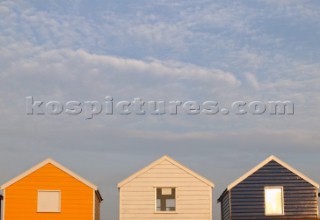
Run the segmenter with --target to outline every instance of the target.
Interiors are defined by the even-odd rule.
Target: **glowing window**
[[[283,199],[283,187],[265,187],[265,191],[264,189],[265,195],[265,214],[268,215],[282,215],[284,214]]]

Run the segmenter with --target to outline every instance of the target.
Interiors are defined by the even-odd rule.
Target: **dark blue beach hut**
[[[319,184],[309,178],[275,156],[270,156],[265,160],[235,181],[229,185],[217,201],[221,203],[221,220],[242,220],[257,219],[261,220],[266,219],[318,219],[318,192]]]

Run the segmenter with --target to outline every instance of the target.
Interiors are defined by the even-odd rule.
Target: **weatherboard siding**
[[[28,219],[37,220],[58,220],[56,219],[63,220],[93,220],[93,200],[92,196],[93,190],[89,187],[73,177],[51,164],[47,164],[32,173],[9,186],[5,190],[5,216],[4,220],[24,220]],[[37,213],[37,202],[38,190],[61,190],[61,213]]]
[[[124,186],[120,188],[120,220],[140,220],[144,219],[153,220],[167,219],[210,220],[212,219],[211,214],[212,210],[211,205],[211,200],[212,188],[202,181],[196,178],[182,169],[167,161],[163,161],[132,180]],[[155,213],[155,187],[176,187],[176,213]]]
[[[231,201],[231,219],[262,219],[274,219],[317,218],[318,210],[318,204],[317,189],[311,184],[274,161],[271,161],[240,183],[231,189],[230,195]],[[283,186],[284,200],[284,216],[265,216],[264,197],[264,186]],[[226,203],[225,199],[223,198],[223,203]],[[224,219],[228,219],[227,214]]]
[[[221,204],[221,216],[223,220],[229,220],[230,218],[230,200],[229,198],[230,194],[227,190],[226,192],[222,199]]]

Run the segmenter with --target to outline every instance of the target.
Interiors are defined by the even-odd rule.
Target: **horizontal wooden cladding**
[[[51,220],[62,219],[71,220],[75,219],[92,220],[93,212],[93,189],[51,164],[47,164],[11,185],[5,189],[5,193],[6,197],[5,202],[5,220],[24,220],[28,219],[37,220]],[[57,213],[41,213],[37,212],[38,190],[59,190],[61,193],[61,212]]]
[[[184,196],[180,196],[178,197],[177,198],[178,202],[182,202],[189,201],[189,203],[193,203],[195,201],[202,202],[200,203],[210,202],[210,197],[208,196],[202,196],[194,197],[196,196],[189,198],[191,197]],[[155,197],[145,196],[141,196],[139,199],[135,196],[129,196],[123,195],[121,199],[122,202],[126,203],[127,201],[131,202],[132,201],[155,201]]]
[[[195,178],[193,177],[189,174],[185,173],[146,173],[144,174],[139,176],[139,178],[147,178],[145,179],[154,178]]]
[[[277,219],[279,219],[283,217],[286,218],[291,217],[302,218],[306,218],[315,217],[318,215],[311,214],[307,212],[303,212],[302,215],[298,214],[294,212],[288,213],[284,212],[286,213],[283,215],[271,216],[267,216],[263,214],[256,212],[253,211],[253,212],[248,213],[246,212],[232,213],[232,219],[237,219],[237,217],[251,217],[255,216],[257,220],[258,219],[270,218],[275,217]]]
[[[315,216],[302,216],[304,217],[298,216],[262,216],[258,218],[254,215],[250,216],[245,215],[245,216],[238,215],[236,216],[232,216],[231,220],[258,220],[256,219],[263,220],[268,220],[272,219],[277,220],[292,220],[296,219],[303,220],[312,220],[319,219]]]
[[[169,170],[167,169],[172,169],[176,170],[177,168],[174,164],[170,163],[166,163],[162,162],[161,164],[155,165],[157,166],[149,170],[149,172],[152,172],[153,169],[164,169]]]
[[[269,183],[265,183],[267,184],[249,184],[245,186],[243,185],[240,187],[233,188],[232,191],[234,194],[235,195],[246,193],[248,195],[252,195],[257,194],[255,195],[264,194],[264,187],[267,186],[283,186],[284,194],[285,192],[288,196],[290,195],[309,194],[311,196],[315,196],[310,194],[315,192],[315,187],[307,186],[309,187],[300,187],[296,186],[293,184],[281,184],[279,183],[275,184]]]
[[[139,191],[144,192],[150,191],[154,192],[156,187],[158,186],[157,184],[146,187],[132,186],[125,186],[121,188],[121,192]],[[181,192],[184,191],[211,191],[211,190],[208,186],[204,186],[195,185],[191,186],[179,187],[179,189]]]
[[[313,218],[317,217],[318,207],[317,189],[311,184],[274,161],[271,161],[263,167],[241,182],[231,190],[231,219],[295,219]],[[284,216],[265,216],[264,191],[264,186],[279,186],[283,187],[284,205]],[[224,196],[223,201],[225,203],[224,199],[228,197]]]
[[[181,170],[173,169],[163,169],[155,168],[153,169],[148,171],[143,174],[185,174],[185,171],[180,169]]]
[[[261,212],[265,210],[256,209],[252,209],[252,211],[248,213],[249,212],[244,211],[235,213],[232,214],[233,217],[244,215],[245,216],[256,216],[257,218],[261,218],[259,217],[264,216],[264,211],[262,215]],[[310,212],[307,210],[303,212],[299,211],[300,212],[284,212],[284,216],[289,217],[287,216],[291,216],[302,217],[300,218],[307,216],[311,217],[309,216],[315,217],[316,215],[311,212]]]
[[[238,185],[240,187],[238,188],[245,187],[245,185],[250,184],[254,186],[255,184],[256,186],[270,184],[275,186],[280,185],[285,185],[294,187],[299,188],[307,187],[311,187],[313,186],[309,184],[300,180],[297,181],[293,179],[278,179],[267,178],[263,179],[253,179],[247,180],[244,182]]]
[[[143,182],[155,183],[162,182],[170,182],[177,183],[181,182],[194,183],[198,183],[199,186],[199,182],[202,183],[197,179],[191,176],[182,177],[178,176],[168,177],[164,176],[156,177],[147,177],[143,176],[145,177],[137,177],[135,180],[136,183]],[[206,186],[208,186],[204,183],[200,185]]]
[[[212,192],[208,188],[205,190],[187,190],[189,189],[185,187],[181,188],[177,187],[178,192],[177,192],[179,196],[192,195],[207,195],[208,197],[208,193]],[[130,190],[125,191],[121,191],[127,195],[132,195],[130,194],[138,195],[142,195],[146,194],[150,195],[155,193],[155,188],[153,188],[151,189],[153,190],[147,189],[144,191],[141,189],[134,191],[133,189],[129,191]]]
[[[189,200],[191,199],[183,200],[179,199],[179,205],[207,205],[208,203],[209,197],[207,200],[207,198],[205,199],[199,199]],[[151,205],[149,204],[155,205],[155,200],[150,200],[150,199],[148,200],[122,200],[122,204],[125,205],[137,205],[135,204]]]
[[[251,213],[258,212],[263,212],[264,214],[264,207],[259,207],[252,204],[250,205],[246,205],[232,206],[233,213],[247,213],[249,209],[250,214]],[[309,205],[310,206],[307,205],[303,206],[298,206],[290,208],[285,208],[285,213],[289,213],[294,212],[294,213],[301,212],[312,212],[317,210],[317,209]]]
[[[226,193],[222,199],[221,204],[220,202],[221,208],[221,218],[224,220],[225,220],[230,218],[230,205],[229,196],[229,192],[226,192]]]
[[[263,200],[259,198],[254,199],[252,198],[243,198],[239,199],[235,199],[231,201],[233,201],[233,206],[241,206],[245,204],[254,205],[264,205],[264,200]],[[297,206],[301,205],[312,205],[317,204],[317,200],[302,200],[298,201],[284,201],[284,204],[287,205],[293,205]]]
[[[78,190],[70,190],[63,187],[59,188],[52,188],[54,187],[46,188],[39,188],[35,186],[32,188],[28,189],[28,190],[30,193],[31,194],[37,195],[38,190],[57,190],[61,191],[61,195],[63,196],[67,196],[71,199],[72,199],[72,195],[74,199],[82,193]],[[17,198],[24,197],[25,190],[17,190],[8,192],[6,198]],[[84,195],[88,195],[91,193],[92,196],[92,190],[89,189],[88,188],[86,192],[83,187],[82,190],[84,191],[83,193]]]
[[[5,189],[8,191],[10,191],[10,193],[17,192],[16,194],[21,194],[21,192],[24,192],[30,190],[38,189],[55,190],[64,189],[69,191],[67,192],[79,192],[79,190],[83,190],[84,189],[83,185],[73,185],[72,183],[63,185],[64,184],[55,184],[55,185],[47,183],[43,184],[42,183],[40,184],[28,182],[28,184],[24,185],[21,185],[17,187],[12,187]],[[84,187],[92,191],[91,187]],[[29,185],[29,183],[32,184],[33,185]]]
[[[136,188],[136,187],[159,186],[157,187],[165,186],[180,187],[182,186],[195,187],[199,186],[208,187],[208,185],[185,171],[170,163],[167,162],[163,163],[157,165],[151,169],[144,173],[139,176],[132,181],[127,184],[124,188],[128,187],[132,187]]]
[[[133,214],[122,214],[122,219],[125,220],[139,220],[144,219],[153,220],[172,219],[186,219],[190,220],[209,219],[211,215],[207,214],[191,213],[183,214],[185,213],[171,213],[173,214],[167,213],[164,214],[160,213],[156,213],[144,214],[137,213]]]
[[[195,191],[192,191],[188,192],[177,192],[177,196],[175,196],[179,199],[185,199],[183,198],[190,199],[206,199],[210,198],[207,191],[199,191],[193,192]],[[122,199],[134,197],[137,201],[141,200],[145,200],[143,198],[145,197],[153,199],[155,198],[155,193],[153,192],[125,192],[127,193],[122,193]],[[136,197],[141,197],[139,198]],[[195,197],[197,198],[194,198]]]
[[[320,219],[320,218],[319,218],[315,216],[302,216],[304,217],[298,216],[262,216],[264,217],[259,217],[259,220],[267,220],[271,219],[278,220],[276,219],[287,220],[294,220],[292,219],[298,220],[296,219],[303,220],[311,220]],[[246,220],[246,219],[250,220],[254,219],[256,220],[258,219],[254,216],[245,216],[247,217],[241,216],[237,216],[231,219],[234,220]]]
[[[308,203],[312,202],[317,203],[318,199],[314,197],[316,196],[309,197],[309,196],[306,197],[302,196],[300,197],[292,197],[292,199],[287,199],[290,197],[285,197],[284,202],[286,204],[295,204],[304,203]],[[233,198],[232,201],[235,202],[249,202],[251,201],[252,203],[259,202],[259,201],[264,202],[264,198],[261,196],[252,196],[242,197],[238,196],[237,198]]]
[[[76,207],[80,208],[83,207],[87,207],[87,206],[92,204],[93,203],[89,201],[81,202],[77,201],[79,200],[63,200],[61,203],[61,207],[66,207],[64,208],[72,207]],[[6,211],[10,209],[10,208],[18,210],[18,209],[27,207],[31,208],[28,206],[26,206],[26,202],[28,204],[34,204],[34,207],[33,205],[32,209],[36,209],[37,207],[37,200],[33,200],[27,199],[23,201],[25,202],[23,203],[15,203],[15,206],[6,206]],[[8,204],[12,202],[14,202],[17,200],[11,200],[9,199],[5,202],[8,202]]]
[[[36,187],[38,188],[43,187],[68,188],[71,190],[75,190],[83,188],[84,186],[88,188],[88,189],[92,189],[90,187],[71,177],[55,178],[50,179],[46,178],[40,179],[35,179],[32,175],[29,179],[24,178],[10,186],[10,190],[26,190],[31,189]],[[27,182],[26,183],[26,184],[23,183]]]
[[[160,179],[154,178],[150,179],[142,178],[137,178],[136,180],[132,181],[125,186],[126,187],[151,187],[149,186],[158,187],[169,187],[167,186],[174,187],[197,187],[199,186],[208,187],[207,185],[202,182],[201,182],[196,179],[189,178],[185,179],[181,178],[176,178],[178,179],[172,178],[168,179],[164,178],[158,178]]]
[[[133,206],[129,208],[131,209],[123,209],[121,213],[124,214],[129,214],[133,213],[142,214],[148,214],[153,213],[155,212],[154,208],[155,210],[154,206]],[[204,207],[206,208],[200,207],[196,208],[198,209],[193,208],[190,206],[185,207],[177,206],[177,213],[184,214],[193,213],[204,214],[208,214],[210,213],[210,209],[207,209],[210,207]]]
[[[196,220],[211,220],[211,198],[212,188],[205,183],[179,167],[167,161],[163,161],[162,163],[155,166],[146,172],[132,180],[120,189],[120,198],[121,208],[120,212],[121,220],[142,220],[146,219],[151,220],[177,219],[182,220],[184,219],[189,220],[193,219]],[[176,212],[172,213],[161,213],[155,212],[156,199],[155,196],[155,189],[158,187],[172,187],[176,188]]]
[[[29,214],[31,213],[30,210],[26,209],[27,208],[23,209],[21,209],[23,208],[19,209],[19,213],[17,215],[17,209],[8,209],[6,212],[7,215],[6,215],[9,219],[9,216],[18,215],[23,216],[23,214]],[[91,215],[92,213],[92,212],[81,209],[79,209],[79,211],[70,212],[66,212],[66,214],[71,215],[77,216],[81,216],[82,214],[87,215]],[[61,214],[65,215],[63,209],[63,207],[59,213],[63,213]],[[31,211],[35,212],[31,214],[35,215],[33,214],[38,212],[37,211],[36,209],[35,209]]]
[[[39,213],[36,215],[28,213],[12,213],[14,214],[6,215],[5,219],[11,219],[15,220],[20,219],[29,220],[27,219],[34,220],[53,220],[62,219],[62,218],[56,216],[62,215],[59,213]],[[65,216],[63,219],[70,220],[92,220],[92,214],[86,214],[88,215],[80,214],[82,215],[76,214],[67,214],[69,213],[63,215]]]
[[[317,220],[317,216],[312,214],[304,213],[302,214],[304,215],[297,215],[297,213],[293,213],[289,214],[290,213],[285,213],[285,215],[271,216],[260,215],[260,213],[258,217],[257,213],[251,212],[253,213],[241,213],[233,214],[232,216],[232,220],[243,219],[253,219],[251,218],[258,219],[295,219],[299,219],[312,218],[316,218]]]

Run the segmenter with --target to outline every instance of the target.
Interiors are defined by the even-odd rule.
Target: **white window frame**
[[[155,213],[159,213],[168,214],[177,213],[177,187],[171,186],[156,186],[155,188],[154,186],[155,194],[155,200],[154,198],[155,204]],[[158,211],[157,208],[157,189],[162,189],[164,188],[170,188],[175,189],[175,211]]]
[[[265,187],[264,188],[264,201],[265,215],[268,216],[280,216],[284,215],[284,193],[283,186],[267,186]],[[280,189],[281,191],[281,213],[267,213],[267,209],[266,204],[267,206],[266,197],[266,193],[268,189]]]
[[[61,211],[61,190],[38,190],[37,195],[37,212],[42,213],[60,213]],[[59,202],[58,209],[55,211],[45,211],[40,209],[39,204],[39,194],[42,192],[55,192],[59,193]]]

